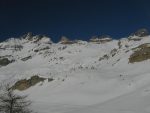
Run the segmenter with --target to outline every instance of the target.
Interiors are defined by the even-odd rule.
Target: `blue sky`
[[[127,36],[138,29],[145,28],[150,29],[150,0],[0,0],[0,39],[3,40],[7,38],[14,37],[18,37],[28,32],[32,32],[35,34],[42,34],[47,35],[52,38],[55,42],[59,40],[60,36],[64,35],[72,39],[77,39],[88,40],[91,36],[96,35],[102,35],[107,34],[115,38],[119,38]]]

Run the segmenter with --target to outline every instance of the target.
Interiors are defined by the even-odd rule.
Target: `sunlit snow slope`
[[[20,91],[16,90],[17,93],[25,94],[29,95],[29,98],[33,101],[32,105],[32,109],[40,113],[150,113],[150,61],[149,59],[139,62],[130,63],[129,61],[130,55],[134,52],[133,50],[140,45],[147,43],[150,43],[150,36],[140,37],[140,40],[129,40],[128,38],[124,38],[119,40],[114,40],[107,42],[98,44],[91,42],[81,41],[77,41],[73,44],[69,44],[53,43],[48,37],[40,36],[30,36],[29,34],[21,38],[17,39],[12,38],[4,42],[0,43],[0,59],[6,58],[12,62],[7,65],[0,67],[0,82],[10,82],[14,84],[17,81],[23,79],[27,79],[35,75],[46,78],[53,78],[54,80],[49,83],[47,79],[42,83],[37,84],[24,91]],[[137,38],[135,35],[131,38]]]

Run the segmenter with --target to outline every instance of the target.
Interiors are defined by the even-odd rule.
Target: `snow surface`
[[[120,49],[118,45],[119,40],[115,40],[102,44],[97,44],[81,41],[77,43],[69,45],[58,44],[52,43],[53,44],[48,43],[50,40],[45,37],[38,42],[27,41],[27,39],[11,39],[5,42],[0,43],[0,47],[6,49],[0,49],[0,56],[6,56],[10,59],[14,59],[16,61],[4,67],[0,67],[0,82],[11,82],[15,83],[15,81],[26,78],[29,78],[34,75],[38,75],[47,78],[54,78],[53,82],[44,81],[44,83],[40,83],[22,92],[16,90],[16,93],[29,95],[29,99],[33,101],[32,105],[32,109],[40,113],[150,113],[150,72],[149,68],[150,64],[150,60],[148,60],[141,62],[130,64],[128,59],[133,52],[132,49],[142,44],[146,43],[150,43],[150,36],[148,36],[139,41],[135,41],[124,38],[120,40],[122,46]],[[18,45],[18,44],[24,47],[20,50],[15,50],[11,47],[5,45]],[[98,60],[106,54],[110,57],[108,59]],[[33,58],[23,61],[21,59],[30,56]],[[112,49],[117,49],[115,55],[112,55]],[[45,47],[49,47],[49,49],[44,49]],[[37,52],[33,51],[35,50],[40,50]]]

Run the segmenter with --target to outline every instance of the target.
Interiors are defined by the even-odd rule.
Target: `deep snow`
[[[120,49],[117,42],[120,40],[115,40],[102,44],[95,44],[83,41],[71,45],[55,44],[56,43],[49,44],[50,40],[45,37],[45,38],[35,43],[26,39],[11,39],[5,42],[0,43],[0,47],[6,50],[0,49],[0,56],[12,55],[7,58],[16,60],[14,62],[4,67],[0,67],[0,81],[10,82],[14,83],[16,81],[24,78],[28,78],[34,75],[38,75],[44,77],[51,77],[55,79],[51,83],[46,80],[44,83],[40,83],[22,92],[16,90],[16,93],[25,94],[29,95],[29,99],[33,101],[32,105],[32,109],[40,113],[150,113],[150,72],[149,68],[150,64],[150,60],[145,61],[131,64],[128,59],[133,52],[132,49],[142,44],[146,43],[150,43],[150,36],[146,37],[143,37],[141,41],[130,41],[126,38],[120,39],[122,47]],[[12,49],[14,45],[22,45],[24,49],[16,51]],[[103,57],[106,53],[110,58],[99,61],[100,57]],[[21,59],[32,55],[32,58],[26,61],[22,61]],[[113,57],[111,51],[114,49],[118,50]],[[49,49],[42,49],[49,46]],[[41,51],[35,52],[36,49]]]

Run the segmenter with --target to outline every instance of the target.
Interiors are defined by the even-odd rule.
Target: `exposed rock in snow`
[[[150,42],[148,45],[147,43],[145,44],[139,45],[139,46],[131,50],[134,50],[134,53],[130,56],[129,61],[130,63],[139,62],[149,59],[150,59]]]
[[[93,36],[90,40],[90,42],[97,43],[97,44],[102,43],[104,43],[112,41],[112,38],[108,35],[103,35],[101,36]]]
[[[30,87],[35,85],[40,82],[42,82],[47,78],[44,78],[40,77],[36,75],[34,76],[33,76],[29,79],[27,80],[25,79],[17,81],[14,85],[14,86],[11,87],[15,90],[19,90],[22,91],[27,89],[30,88]]]
[[[144,29],[140,29],[135,32],[134,35],[140,37],[144,37],[149,35],[149,31],[147,29],[143,28]]]
[[[60,42],[62,44],[73,44],[74,42],[70,40],[65,36],[62,36]]]
[[[136,31],[136,32],[131,34],[129,38],[129,40],[140,41],[142,38],[150,35],[148,30],[143,28],[144,29],[140,29]]]

